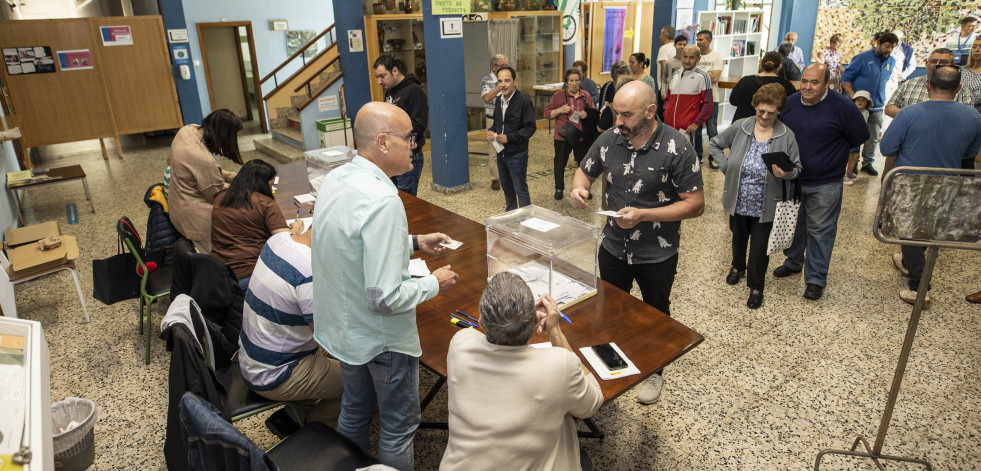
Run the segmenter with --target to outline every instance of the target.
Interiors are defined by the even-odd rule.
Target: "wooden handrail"
[[[333,24],[327,28],[289,57],[266,76],[260,80],[260,85],[272,77],[294,59],[305,52],[306,50],[329,32],[334,29],[335,25]],[[337,43],[336,37],[334,43]]]
[[[319,96],[322,92],[328,89],[339,80],[341,79],[343,73],[340,73],[332,79],[327,85],[323,87],[315,93],[311,93],[311,97],[309,98],[298,106],[296,110],[301,111],[311,103],[315,101]]]
[[[293,90],[294,93],[298,92],[302,89],[308,84],[315,78],[319,77],[325,70],[335,63],[339,61],[339,55],[334,58],[325,65],[318,70],[309,77],[300,85]]]
[[[288,85],[290,81],[306,71],[306,67],[301,67],[287,78],[279,83],[280,84],[263,97],[263,100],[267,100],[273,95]],[[336,43],[334,43],[317,54],[307,62],[310,65],[327,53],[332,49],[336,48]]]

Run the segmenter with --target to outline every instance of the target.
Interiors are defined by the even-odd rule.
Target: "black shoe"
[[[726,277],[725,282],[729,285],[736,285],[739,281],[745,274],[745,270],[738,270],[735,268],[731,268],[727,276]]]
[[[712,158],[710,157],[708,161],[708,164],[711,169],[719,169],[720,167],[718,163]]]
[[[800,270],[792,270],[785,266],[786,265],[781,265],[773,271],[773,275],[779,278],[786,277],[797,274],[801,272]]]
[[[556,189],[555,193],[554,194],[554,199],[557,200],[562,200],[563,198],[563,189]]]
[[[824,287],[814,284],[808,283],[802,297],[812,300],[816,300],[820,299],[823,295]]]
[[[866,164],[861,167],[861,171],[871,176],[878,176],[879,174],[872,166],[871,164]]]
[[[275,435],[281,439],[284,439],[297,431],[301,428],[297,422],[291,418],[286,408],[282,408],[269,416],[265,421],[266,427]]]
[[[762,304],[764,296],[762,291],[754,289],[751,291],[746,304],[748,308],[753,309],[758,309]]]

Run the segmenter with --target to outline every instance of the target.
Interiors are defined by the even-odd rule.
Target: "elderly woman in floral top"
[[[831,73],[831,83],[830,88],[840,92],[840,76],[844,69],[841,63],[841,53],[839,49],[842,42],[840,34],[837,33],[832,35],[829,41],[829,48],[822,51],[817,57],[817,62],[825,64]]]
[[[750,292],[746,305],[753,310],[759,308],[763,301],[764,279],[769,260],[767,248],[777,202],[793,188],[784,181],[798,178],[801,166],[795,134],[776,118],[788,100],[785,90],[780,84],[773,83],[762,86],[752,97],[756,115],[735,122],[709,142],[709,149],[725,177],[722,199],[723,208],[730,216],[729,223],[732,234],[732,266],[726,278],[726,284],[735,285],[745,274]],[[768,169],[761,156],[771,152],[785,152],[794,166],[786,172],[775,164]],[[727,157],[722,150],[727,148],[730,152]],[[749,250],[749,259],[747,264],[747,245]]]

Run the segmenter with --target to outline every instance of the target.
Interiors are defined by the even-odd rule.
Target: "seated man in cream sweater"
[[[463,329],[452,338],[447,356],[449,440],[441,463],[440,470],[494,470],[502,468],[528,470],[571,470],[590,469],[588,455],[580,454],[574,417],[585,418],[594,415],[603,403],[603,395],[596,379],[581,362],[560,330],[560,319],[554,300],[546,295],[536,303],[530,290],[519,276],[504,271],[491,279],[480,300],[480,324],[487,336],[475,329]],[[529,346],[528,342],[536,330],[547,333],[553,348],[539,349]]]

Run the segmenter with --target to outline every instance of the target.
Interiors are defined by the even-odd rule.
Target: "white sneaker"
[[[892,253],[892,259],[895,266],[898,270],[903,276],[909,276],[909,272],[907,268],[903,264],[903,258],[901,253]],[[914,295],[915,298],[915,292]]]
[[[900,299],[905,302],[911,305],[915,305],[916,298],[918,293],[915,291],[907,289],[900,290]],[[929,306],[931,301],[929,291],[926,294],[924,302],[924,307]]]
[[[642,383],[639,387],[636,398],[637,402],[644,404],[651,404],[658,401],[663,387],[664,381],[662,376],[658,374],[654,374]]]

